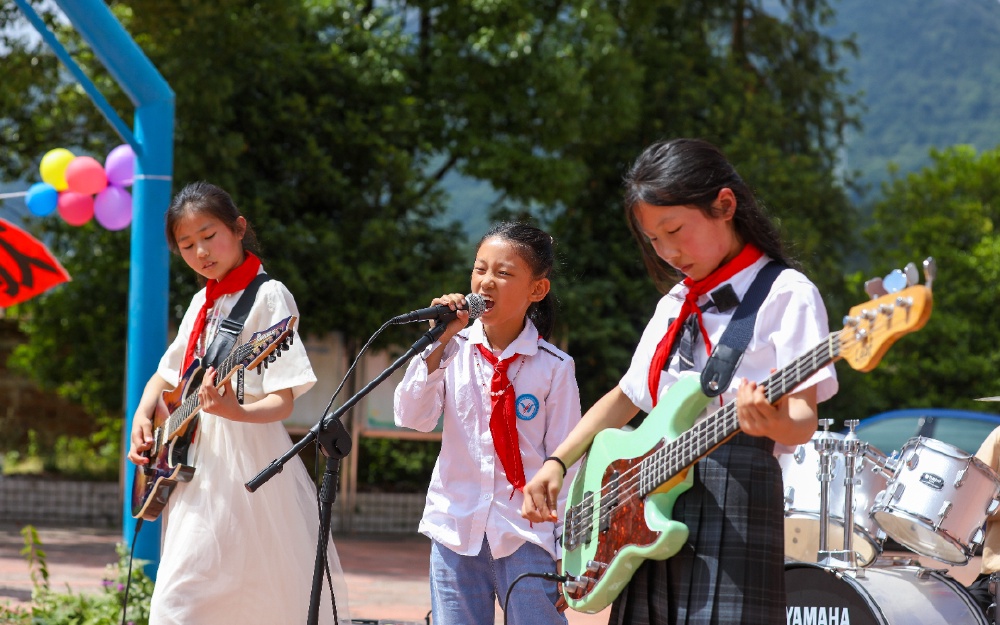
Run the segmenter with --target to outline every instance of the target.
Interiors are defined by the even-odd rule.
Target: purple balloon
[[[108,230],[115,231],[128,227],[132,219],[132,198],[129,192],[113,185],[109,185],[106,189],[98,194],[94,201],[94,217],[99,224]]]
[[[106,159],[104,168],[106,173],[109,185],[123,187],[132,185],[134,177],[134,153],[130,145],[124,144],[116,147],[109,153]]]

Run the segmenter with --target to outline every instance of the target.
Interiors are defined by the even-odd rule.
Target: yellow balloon
[[[43,181],[51,185],[58,191],[65,191],[68,187],[65,175],[66,170],[70,163],[75,157],[73,153],[64,148],[56,148],[47,152],[43,157],[40,164],[39,170]]]

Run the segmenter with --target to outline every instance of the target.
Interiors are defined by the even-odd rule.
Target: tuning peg
[[[907,279],[902,270],[895,269],[884,278],[882,282],[883,286],[888,293],[896,293],[906,288],[907,284]]]
[[[933,282],[936,277],[936,263],[932,257],[929,257],[923,261],[923,270],[925,281],[925,286],[929,291],[932,287]]]
[[[905,275],[907,282],[907,286],[912,286],[918,284],[919,277],[917,268],[914,262],[910,262],[905,266],[903,271]]]
[[[882,278],[876,277],[864,282],[864,291],[873,299],[877,299],[877,298],[887,294],[887,292],[884,288]]]

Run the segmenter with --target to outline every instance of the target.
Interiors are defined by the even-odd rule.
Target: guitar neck
[[[172,412],[166,423],[167,438],[172,437],[176,432],[186,425],[197,411],[199,406],[198,392],[190,392],[184,399],[177,409]],[[236,371],[237,365],[242,359],[245,352],[249,349],[249,345],[241,345],[233,350],[216,369],[216,389],[221,388]]]
[[[651,454],[641,462],[640,496],[646,496],[676,476],[740,431],[735,400],[732,400],[713,414],[694,425],[672,441]],[[769,403],[774,404],[815,373],[840,357],[841,343],[841,331],[829,335],[827,339],[759,384],[763,388]]]

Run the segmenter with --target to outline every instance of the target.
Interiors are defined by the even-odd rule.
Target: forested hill
[[[865,108],[860,114],[863,128],[848,135],[847,168],[858,171],[869,190],[864,199],[872,200],[879,190],[879,182],[888,178],[888,165],[894,162],[902,172],[914,171],[929,163],[928,151],[933,147],[943,149],[959,144],[972,144],[980,151],[1000,146],[1000,0],[830,0],[837,17],[833,30],[839,39],[853,32],[860,52],[856,58],[847,56],[841,59],[852,83],[845,88],[850,93],[859,93]],[[448,217],[458,219],[472,237],[479,237],[488,223],[485,208],[496,196],[488,184],[451,174],[444,183],[452,198]]]
[[[860,171],[865,181],[876,183],[887,178],[887,165],[894,161],[904,173],[927,165],[929,148],[946,148],[958,144],[972,144],[980,151],[1000,146],[1000,1],[988,0],[835,0],[832,5],[837,14],[835,34],[856,33],[859,57],[845,59],[854,91],[859,91],[867,110],[862,113],[863,128],[849,137],[848,168]]]

